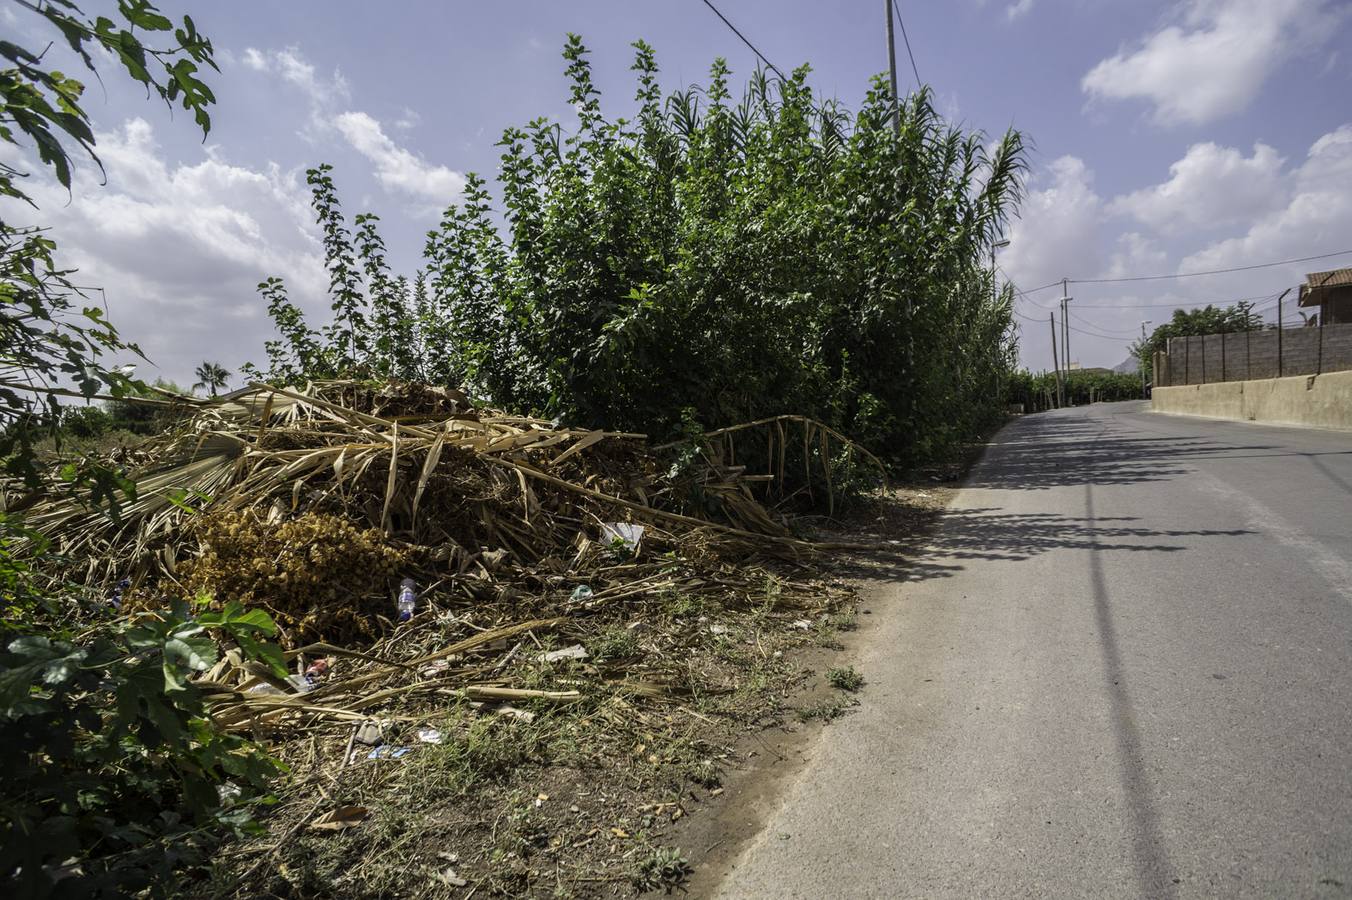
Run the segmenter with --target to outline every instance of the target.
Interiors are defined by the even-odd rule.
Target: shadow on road
[[[1138,883],[1144,897],[1172,898],[1176,896],[1178,880],[1174,876],[1166,844],[1161,831],[1153,787],[1146,767],[1145,756],[1118,637],[1100,551],[1118,549],[1101,543],[1093,536],[1097,530],[1094,499],[1093,484],[1084,484],[1084,498],[1090,537],[1089,572],[1104,667],[1105,687],[1111,703],[1110,717],[1116,741],[1121,784],[1129,821]]]
[[[866,563],[869,577],[913,581],[949,576],[962,569],[962,561],[979,560],[1022,561],[1055,549],[1074,549],[1090,551],[1117,550],[1146,553],[1174,553],[1187,548],[1168,539],[1190,537],[1229,537],[1252,534],[1248,529],[1205,529],[1191,530],[1147,528],[1134,517],[1088,518],[1049,513],[1012,514],[997,508],[949,509],[942,514],[940,526],[934,534],[895,545],[900,559],[876,558]]]
[[[1259,533],[1245,528],[1172,529],[1164,526],[1189,498],[1182,484],[1138,492],[1111,489],[1117,486],[1165,482],[1190,475],[1210,460],[1274,457],[1300,458],[1255,470],[1265,478],[1294,466],[1304,473],[1307,462],[1328,483],[1316,487],[1339,501],[1352,487],[1344,467],[1352,453],[1337,439],[1246,433],[1237,428],[1222,434],[1234,441],[1214,439],[1135,414],[1120,420],[1114,412],[1077,411],[1074,416],[1052,414],[1027,417],[1009,426],[963,484],[970,492],[940,514],[931,533],[892,542],[897,557],[863,560],[858,573],[868,578],[913,582],[954,576],[976,561],[1025,561],[1059,549],[1083,551],[1056,557],[1077,588],[1070,602],[1090,603],[1102,664],[1102,684],[1085,683],[1085,690],[1104,696],[1121,795],[1121,815],[1128,834],[1136,891],[1124,885],[1122,893],[1169,900],[1177,896],[1190,862],[1183,853],[1171,854],[1170,841],[1177,839],[1161,826],[1160,808],[1172,802],[1147,754],[1152,748],[1143,738],[1132,676],[1145,664],[1130,628],[1119,634],[1118,612],[1140,601],[1126,572],[1141,565],[1170,565],[1184,573],[1185,559],[1169,558],[1191,548],[1206,556],[1206,538],[1231,538]],[[1014,568],[974,566],[979,579],[963,583],[976,603],[1003,602],[1037,581],[1011,577],[1012,589],[1001,583]],[[1228,525],[1237,515],[1223,508],[1207,520]],[[1049,491],[1066,488],[1057,496],[1032,496],[1005,492]],[[1216,466],[1229,474],[1246,472],[1241,464]],[[1099,515],[1099,511],[1143,513],[1145,517]],[[887,534],[886,515],[869,526]],[[951,591],[944,599],[960,603],[968,599]],[[1105,572],[1109,559],[1119,565]]]
[[[1166,436],[1146,437],[1114,428],[1109,419],[1097,418],[1074,421],[1059,417],[1039,416],[1023,419],[1011,425],[1000,441],[998,454],[991,456],[970,474],[966,487],[1002,490],[1034,490],[1081,485],[1091,481],[1100,486],[1169,480],[1186,474],[1188,461],[1247,453],[1262,455],[1286,455],[1279,446],[1260,444],[1230,444],[1203,438]]]

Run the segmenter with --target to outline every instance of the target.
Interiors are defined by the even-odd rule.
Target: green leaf
[[[204,634],[179,633],[165,643],[165,655],[194,671],[203,671],[215,664],[219,657],[219,651],[214,641],[208,636]]]
[[[47,662],[39,661],[0,671],[0,706],[7,718],[14,719],[33,711],[33,706],[29,698],[32,691],[34,681]]]
[[[179,713],[158,696],[154,695],[148,695],[143,698],[145,705],[147,718],[154,726],[163,741],[171,746],[181,738],[184,732],[183,723]],[[169,675],[166,671],[166,682]]]
[[[45,684],[56,685],[64,684],[74,678],[84,660],[85,654],[82,650],[48,663],[44,669],[42,679]]]
[[[269,666],[274,675],[284,678],[288,675],[284,656],[280,648],[273,644],[260,641],[245,633],[240,633],[235,635],[241,649],[247,657],[264,663]]]
[[[10,642],[6,647],[9,652],[18,656],[39,659],[50,659],[58,654],[49,638],[39,635],[25,635]]]
[[[251,609],[235,617],[228,623],[229,625],[246,627],[270,637],[276,634],[277,628],[274,622],[265,610],[258,609]]]

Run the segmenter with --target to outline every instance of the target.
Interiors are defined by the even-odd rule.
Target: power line
[[[1134,329],[1132,332],[1133,338],[1123,338],[1109,334],[1100,333],[1071,325],[1066,320],[1064,327],[1081,334],[1120,343],[1135,343]],[[1022,319],[1041,324],[1042,318],[1034,317],[1021,312],[1017,308],[1011,307],[1011,312]],[[1072,311],[1066,310],[1069,316],[1094,327],[1100,327],[1079,316]],[[1009,284],[1016,294],[1022,296],[1028,293],[1019,289],[1012,279],[1008,279]],[[1040,309],[1046,308],[1033,304]],[[1054,284],[1060,285],[1060,281]]]
[[[1067,323],[1066,326],[1070,330],[1082,334],[1121,343],[1134,343],[1136,338],[1121,338],[1106,334],[1102,334],[1077,327]]]
[[[703,0],[704,4],[720,18],[764,64],[776,73],[783,82],[790,80],[752,44],[709,0]],[[903,37],[905,35],[903,26]]]
[[[1243,303],[1249,303],[1248,313],[1253,314],[1272,309],[1281,293],[1272,293],[1258,296],[1228,300],[1215,300],[1204,303],[1184,304],[1162,304],[1167,307],[1171,306],[1180,309],[1186,306],[1208,306],[1221,304],[1232,305]],[[1127,334],[1127,330],[1117,330],[1089,320],[1070,310],[1069,315],[1084,324],[1111,334]],[[1111,305],[1097,305],[1081,304],[1080,308],[1110,309],[1119,307]],[[1139,308],[1139,306],[1123,305],[1119,308]],[[1130,333],[1136,333],[1133,328]],[[1098,335],[1105,337],[1109,335]]]
[[[899,22],[904,41],[916,81],[918,91],[923,84],[918,73],[918,72],[912,52],[904,22],[897,4],[894,0],[888,0]]]
[[[1281,298],[1282,292],[1267,295],[1263,298],[1254,298],[1265,302],[1252,305],[1248,312],[1254,312],[1263,311],[1275,308]]]
[[[1253,270],[1329,258],[1342,255],[1352,254],[1352,249],[1329,253],[1258,264],[1195,272],[1170,274],[1133,276],[1097,279],[1068,279],[1073,284],[1116,283],[1193,277]]]
[[[1061,285],[1060,280],[1029,290],[1023,290],[1019,289],[1007,272],[998,264],[998,263],[994,266],[1004,275],[1006,280],[1020,298],[1024,299],[1034,306],[1040,309],[1049,310],[1053,308],[1043,306],[1030,298],[1029,295],[1048,288]]]
[[[1094,304],[1078,303],[1079,308],[1104,309],[1139,309],[1162,308],[1178,308],[1226,304],[1232,304],[1270,299],[1276,294],[1268,294],[1237,298],[1214,299],[1203,301],[1177,301],[1157,303],[1144,303],[1138,304],[1120,303]]]
[[[1021,294],[1028,295],[1042,291],[1053,287],[1057,287],[1061,286],[1062,282],[1059,278],[1058,280],[1046,284],[1036,288],[1020,291]],[[1005,274],[1008,279],[1008,273],[1001,268],[1001,272]]]
[[[1106,284],[1193,277],[1254,270],[1311,261],[1352,254],[1352,249],[1329,253],[1257,264],[1196,272],[1153,275],[1126,276],[1114,278],[1086,279],[1067,278],[1068,284]],[[1159,308],[1196,306],[1219,303],[1245,302],[1270,295],[1226,300],[1147,304],[1080,304],[1081,308]],[[1030,295],[1061,285],[1062,281],[1058,280],[1035,288],[1024,290],[1015,287],[1015,293],[1040,309],[1051,309],[1032,300]],[[997,268],[1013,286],[1013,281],[1007,272],[997,264]]]
[[[1083,324],[1111,334],[1135,334],[1138,329],[1113,329],[1087,319],[1077,314],[1073,311],[1069,311],[1070,316]]]

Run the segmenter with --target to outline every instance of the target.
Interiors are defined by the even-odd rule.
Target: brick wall
[[[1352,370],[1352,323],[1323,326],[1196,336],[1169,339],[1167,351],[1156,355],[1154,362],[1157,387],[1248,380]]]

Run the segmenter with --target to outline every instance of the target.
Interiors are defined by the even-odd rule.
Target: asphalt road
[[[1171,897],[1352,897],[1352,434],[1154,415],[1138,404],[1112,404],[1026,417],[1003,430],[957,497],[925,557],[876,592],[858,667],[868,681],[862,707],[826,730],[804,772],[784,793],[783,804],[721,882],[721,896],[732,898]]]

